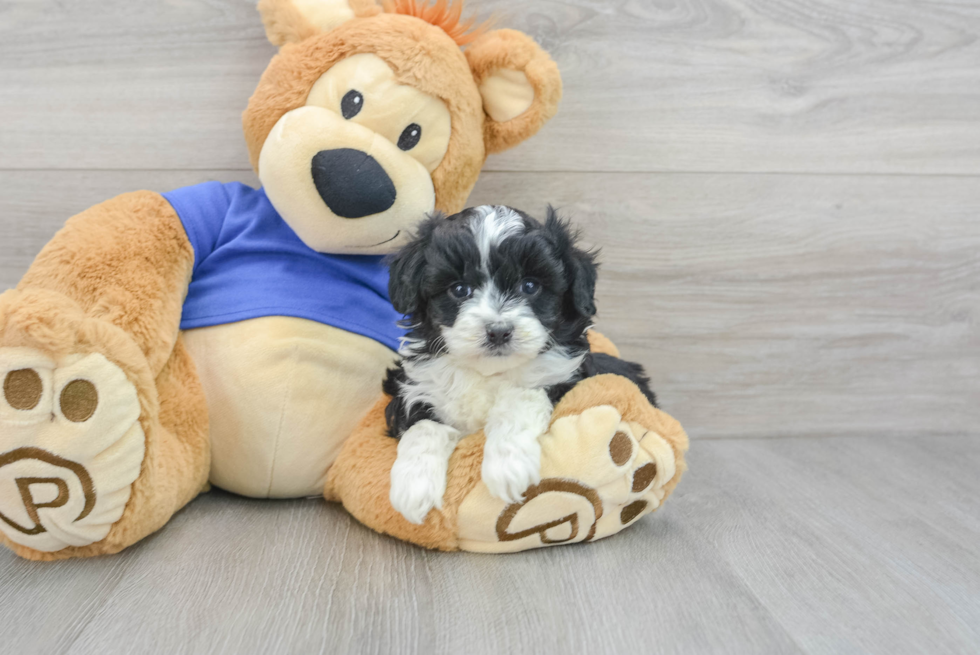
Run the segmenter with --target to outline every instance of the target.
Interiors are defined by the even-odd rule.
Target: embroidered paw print
[[[56,362],[39,352],[28,348],[0,349],[0,521],[0,529],[11,541],[46,553],[70,546],[84,546],[105,538],[113,524],[120,519],[131,494],[131,486],[139,475],[145,451],[144,433],[138,419],[141,410],[136,391],[123,372],[101,354],[71,355]]]
[[[541,482],[529,488],[520,502],[507,504],[497,501],[479,484],[460,506],[460,546],[465,550],[505,552],[537,547],[594,540],[609,536],[636,522],[642,516],[658,508],[665,495],[664,487],[674,476],[676,467],[673,448],[660,435],[636,423],[623,421],[618,411],[610,406],[598,406],[576,415],[558,419],[541,439]],[[489,527],[477,515],[494,511],[495,523]]]

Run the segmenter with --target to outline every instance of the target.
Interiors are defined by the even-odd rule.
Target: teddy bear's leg
[[[455,511],[459,503],[450,501],[479,481],[483,452],[474,453],[472,447],[463,448],[462,444],[472,443],[472,438],[464,439],[452,455],[443,510],[431,510],[422,525],[410,523],[393,508],[390,503],[391,471],[397,456],[398,441],[386,435],[385,409],[390,397],[382,396],[343,445],[340,453],[328,472],[324,495],[328,501],[341,502],[350,513],[361,522],[374,530],[429,548],[444,550],[458,550],[456,531]]]
[[[650,405],[634,383],[617,375],[600,375],[580,382],[556,407],[549,432],[540,438],[542,453],[541,482],[529,488],[520,502],[508,504],[490,495],[483,483],[475,485],[459,504],[456,514],[459,549],[483,552],[510,552],[552,545],[590,541],[610,536],[635,523],[642,516],[657,509],[675,488],[685,468],[684,455],[689,443],[678,421]]]
[[[550,545],[588,541],[609,536],[636,522],[641,516],[658,508],[677,484],[683,471],[687,437],[677,421],[649,404],[634,383],[617,375],[602,375],[580,382],[556,407],[549,432],[541,437],[542,455],[541,483],[530,488],[521,502],[509,504],[490,495],[480,476],[484,439],[482,432],[463,439],[451,458],[443,509],[431,511],[422,525],[412,525],[391,508],[388,498],[390,469],[396,457],[397,443],[385,435],[384,408],[388,399],[382,398],[347,442],[329,474],[326,490],[327,500],[339,500],[361,522],[378,531],[433,549],[509,552]]]
[[[207,409],[194,367],[178,334],[180,308],[194,256],[177,216],[162,197],[146,192],[126,195],[93,208],[72,219],[38,257],[19,287],[0,295],[0,541],[26,558],[49,560],[117,552],[155,530],[205,486],[208,466]]]

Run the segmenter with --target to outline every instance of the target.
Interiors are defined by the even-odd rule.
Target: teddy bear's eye
[[[417,124],[413,123],[406,127],[400,136],[397,144],[400,149],[404,151],[410,150],[416,146],[421,138],[422,128]]]
[[[342,99],[341,106],[341,110],[342,114],[345,119],[350,119],[357,115],[363,109],[364,101],[362,94],[355,90],[349,90]]]

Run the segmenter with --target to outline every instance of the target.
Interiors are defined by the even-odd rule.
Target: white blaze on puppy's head
[[[475,238],[481,259],[481,266],[485,274],[489,274],[489,262],[491,250],[509,237],[524,234],[525,226],[522,218],[518,213],[507,207],[501,206],[484,205],[473,209],[473,216],[470,220],[469,227]]]
[[[480,257],[481,283],[472,290],[472,296],[461,303],[454,324],[442,327],[442,335],[450,355],[485,375],[496,374],[516,367],[536,357],[548,344],[549,334],[525,299],[512,289],[502,289],[495,278],[491,263],[493,253],[508,239],[524,235],[526,227],[522,216],[510,208],[490,205],[474,208],[467,220],[467,226],[473,237]]]

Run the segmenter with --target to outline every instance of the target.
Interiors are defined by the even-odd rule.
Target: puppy
[[[391,472],[391,505],[411,522],[421,524],[430,510],[442,506],[449,458],[460,438],[484,428],[486,437],[481,477],[492,495],[516,503],[529,486],[540,482],[540,436],[548,430],[554,404],[582,378],[608,372],[627,376],[655,403],[642,367],[605,355],[590,355],[586,332],[595,313],[594,294],[597,272],[594,255],[576,247],[577,237],[550,207],[544,225],[522,212],[505,206],[480,206],[449,217],[432,216],[420,225],[416,237],[390,260],[389,295],[396,310],[405,314],[408,332],[400,350],[401,364],[389,372],[383,388],[392,398],[385,411],[390,436],[399,439],[397,458]]]

